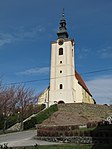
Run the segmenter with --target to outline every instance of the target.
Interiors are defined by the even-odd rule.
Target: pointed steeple
[[[58,32],[57,31],[58,38],[68,38],[68,33],[66,27],[66,22],[64,14],[64,8],[63,10],[62,17],[60,21],[60,26]]]

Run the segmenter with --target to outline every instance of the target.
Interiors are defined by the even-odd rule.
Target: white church
[[[74,63],[75,55],[75,51],[74,49],[75,43],[74,39],[69,38],[69,36],[66,27],[66,21],[63,13],[60,23],[59,31],[57,32],[58,38],[57,40],[51,43],[51,57],[50,76],[50,86],[41,93],[38,98],[38,104],[46,104],[47,107],[51,106],[49,105],[64,103],[87,103],[94,104],[95,102],[95,100],[93,99],[91,94],[88,88],[80,75],[75,69],[75,61]]]

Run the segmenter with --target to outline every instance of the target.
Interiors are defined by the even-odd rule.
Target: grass
[[[58,108],[56,104],[51,106],[45,110],[41,112],[36,116],[37,122],[39,124],[43,122],[44,120],[49,118],[54,112],[58,111]]]
[[[83,145],[69,144],[64,144],[62,145],[43,145],[39,146],[27,147],[16,147],[16,149],[91,149],[92,146],[90,145]]]
[[[100,145],[92,145],[78,144],[63,144],[61,145],[47,145],[41,146],[27,147],[21,147],[18,149],[111,149],[111,144],[110,146],[108,145],[102,145],[104,144]],[[15,148],[17,149],[17,147]]]
[[[92,146],[90,145],[80,145],[68,144],[70,145],[67,144],[65,145],[59,145],[45,146],[40,146],[39,149],[91,149]]]

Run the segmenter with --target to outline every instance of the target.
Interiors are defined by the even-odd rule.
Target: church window
[[[60,61],[60,64],[62,64],[62,61]]]
[[[60,85],[60,89],[63,89],[63,85],[61,83]]]
[[[60,70],[60,73],[62,73],[62,70]]]
[[[63,48],[59,48],[59,55],[63,55]]]

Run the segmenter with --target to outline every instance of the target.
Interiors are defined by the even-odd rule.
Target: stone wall
[[[77,136],[69,137],[71,136],[67,137],[62,136],[60,137],[38,137],[37,135],[36,139],[41,140],[52,142],[68,143],[85,144],[112,144],[112,137],[107,137],[109,138],[106,137],[101,138],[103,137],[93,137],[95,138],[91,137],[81,136]]]

